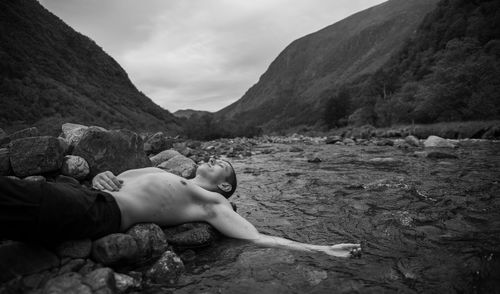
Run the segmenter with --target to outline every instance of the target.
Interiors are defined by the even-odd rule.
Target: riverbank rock
[[[105,265],[126,264],[135,262],[139,255],[139,249],[135,240],[133,237],[127,234],[119,233],[114,233],[103,237],[93,241],[92,246],[91,255],[92,259]]]
[[[43,176],[39,175],[35,175],[33,176],[29,176],[22,179],[26,181],[39,182],[46,182],[46,178]]]
[[[68,293],[83,294],[92,294],[92,291],[90,287],[82,282],[82,277],[79,273],[73,272],[68,272],[48,280],[43,289],[42,294],[64,294]]]
[[[178,155],[158,165],[157,167],[165,170],[172,173],[188,179],[194,178],[196,172],[197,166],[195,162],[191,159],[181,155]]]
[[[173,144],[173,142],[167,138],[163,132],[157,132],[147,139],[146,140],[144,144],[144,150],[147,155],[154,154],[156,154],[163,150],[167,149],[172,148]]]
[[[325,143],[326,144],[334,144],[338,142],[341,142],[342,141],[342,137],[340,136],[334,135],[336,136],[330,136],[326,138]]]
[[[60,262],[59,258],[53,253],[39,246],[22,242],[14,241],[6,241],[0,245],[0,282],[4,282],[17,277],[36,273],[59,266]]]
[[[82,278],[82,283],[88,285],[91,289],[93,293],[107,294],[116,293],[117,291],[116,283],[115,279],[114,272],[111,268],[107,267],[99,268],[87,274]]]
[[[172,244],[173,246],[185,248],[191,248],[204,247],[210,245],[217,238],[218,232],[210,224],[202,222],[193,222],[171,227],[167,227],[163,228],[163,231],[169,244]]]
[[[408,135],[410,136],[405,137],[405,139],[404,139],[407,144],[414,147],[418,147],[420,146],[420,142],[419,139],[412,135]]]
[[[179,155],[183,155],[177,151],[173,149],[169,149],[162,151],[155,155],[150,157],[150,158],[152,165],[156,167],[157,166],[161,163],[167,161],[172,158]]]
[[[29,137],[18,139],[11,141],[9,145],[10,159],[11,166],[16,176],[23,177],[59,170],[62,164],[64,155],[64,147],[62,146],[57,138],[50,136],[41,136],[37,137]]]
[[[170,251],[165,251],[159,259],[146,271],[145,275],[148,280],[154,283],[168,285],[172,285],[176,283],[184,270],[184,265],[181,259],[174,252]]]
[[[427,148],[431,147],[442,148],[454,148],[455,146],[455,144],[454,144],[448,140],[437,136],[431,135],[424,141],[424,146]]]
[[[66,123],[61,126],[62,132],[60,136],[61,137],[67,142],[70,147],[70,150],[72,150],[82,137],[85,132],[89,127],[84,125],[78,124],[68,123]]]
[[[106,130],[102,128],[92,126],[85,130],[81,138],[75,146],[72,155],[80,156],[86,160],[90,168],[90,176],[92,177],[101,172],[109,170],[116,175],[126,170],[152,166],[151,162],[144,152],[142,139],[137,134],[126,129],[114,130]]]
[[[79,156],[71,155],[66,155],[63,160],[61,168],[61,174],[72,177],[76,179],[81,180],[87,177],[90,172],[89,166],[86,160]]]
[[[114,275],[116,287],[119,293],[124,293],[133,290],[139,290],[141,286],[141,281],[135,278],[125,274],[115,272]]]
[[[126,233],[133,237],[136,241],[138,252],[138,256],[142,261],[159,256],[168,249],[168,243],[165,234],[161,228],[157,225],[153,223],[141,223],[133,226],[126,231]]]

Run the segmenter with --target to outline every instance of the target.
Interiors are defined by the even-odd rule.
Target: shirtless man
[[[360,255],[360,244],[340,244],[329,246],[307,244],[259,233],[253,225],[233,210],[228,198],[233,194],[237,184],[235,172],[230,163],[223,160],[211,158],[209,162],[201,164],[197,169],[195,178],[188,180],[158,168],[152,167],[128,170],[116,176],[109,171],[98,174],[92,180],[93,189],[84,189],[75,185],[48,182],[36,183],[4,178],[0,179],[0,236],[28,241],[47,241],[47,238],[62,240],[89,237],[93,239],[112,233],[124,232],[135,223],[151,222],[161,226],[171,226],[188,222],[203,221],[208,222],[224,235],[229,237],[247,240],[261,246],[282,248],[312,252],[322,252],[332,256],[345,257]],[[30,217],[20,211],[23,207],[31,210]],[[37,199],[27,203],[27,193]],[[6,212],[7,217],[2,216]]]

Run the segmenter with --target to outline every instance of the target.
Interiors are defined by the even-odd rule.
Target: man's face
[[[231,172],[231,168],[229,164],[225,161],[218,159],[212,157],[208,162],[200,165],[197,169],[196,174],[206,179],[210,182],[216,185],[220,183],[225,181],[225,179],[229,176]]]

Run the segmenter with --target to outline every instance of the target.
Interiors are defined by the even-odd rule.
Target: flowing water
[[[461,141],[458,148],[452,151],[459,159],[428,159],[413,156],[413,152],[390,147],[368,146],[310,145],[296,144],[303,152],[288,152],[290,145],[272,144],[257,146],[257,150],[272,149],[276,152],[231,160],[238,174],[238,189],[232,200],[238,207],[238,212],[256,226],[259,231],[307,243],[326,244],[362,242],[363,257],[345,259],[332,257],[319,253],[309,253],[280,249],[259,247],[243,241],[226,238],[207,248],[196,251],[196,257],[186,263],[186,272],[176,288],[175,293],[382,293],[390,292],[409,293],[491,293],[500,291],[500,142]],[[311,155],[323,159],[319,164],[306,162]]]

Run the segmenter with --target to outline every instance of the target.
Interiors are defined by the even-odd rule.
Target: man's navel
[[[181,184],[185,186],[188,184],[183,180],[180,180]]]

